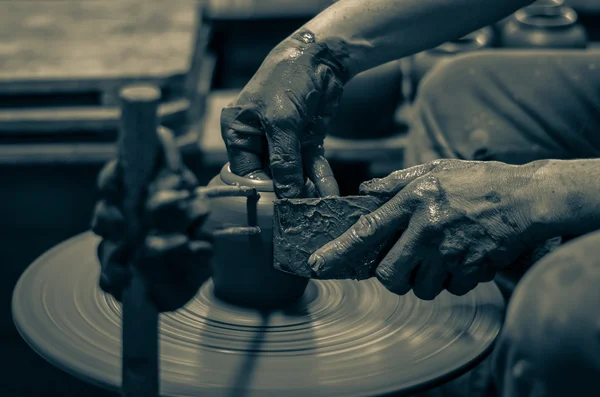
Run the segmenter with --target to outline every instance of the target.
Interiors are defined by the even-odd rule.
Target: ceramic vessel
[[[346,84],[334,117],[328,131],[328,135],[341,138],[356,139],[371,139],[389,136],[395,133],[394,120],[395,111],[402,101],[402,73],[399,61],[394,61],[366,71],[357,75]]]
[[[410,85],[409,94],[411,98],[414,98],[419,83],[431,69],[449,60],[454,56],[460,54],[479,50],[491,47],[493,40],[493,32],[490,27],[486,27],[457,40],[450,41],[430,50],[419,53],[413,56],[407,63],[409,70]]]
[[[584,28],[579,24],[576,12],[571,7],[545,7],[532,5],[516,12],[512,18],[503,26],[501,38],[502,47],[511,48],[532,48],[583,49],[587,48],[587,35]]]
[[[537,7],[556,8],[560,7],[564,5],[564,0],[540,0],[536,1],[526,8],[530,9]],[[501,37],[502,31],[504,27],[514,16],[512,13],[511,15],[501,20],[493,26],[494,31],[498,39],[499,40],[495,43],[500,46],[502,45]]]
[[[208,185],[209,187],[231,185],[250,186],[256,188],[260,195],[259,199],[242,197],[224,197],[211,199],[211,213],[206,222],[207,230],[231,227],[260,226],[261,233],[253,236],[215,237],[213,244],[213,280],[215,295],[223,300],[239,305],[261,308],[269,308],[285,306],[302,296],[309,280],[276,270],[273,266],[273,203],[276,198],[272,181],[253,179],[234,175],[226,163],[219,174],[213,178]]]
[[[563,0],[537,0],[528,6],[523,8],[526,9],[547,8],[557,8],[561,7],[565,5],[565,1]]]

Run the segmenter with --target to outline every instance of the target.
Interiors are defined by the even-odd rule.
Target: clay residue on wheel
[[[354,224],[361,216],[373,212],[384,202],[379,198],[364,196],[349,196],[347,197],[331,197],[311,199],[284,199],[275,201],[274,210],[273,232],[274,246],[274,265],[276,269],[304,277],[316,278],[314,273],[308,264],[308,259],[312,253],[324,245],[340,236]],[[338,274],[327,277],[331,279],[348,279],[363,280],[372,277],[384,245],[371,248],[364,256],[348,258],[346,267]]]

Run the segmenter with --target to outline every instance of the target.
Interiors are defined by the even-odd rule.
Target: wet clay
[[[220,174],[212,179],[208,187],[235,185],[253,187],[258,191],[259,197],[227,197],[211,198],[210,203],[211,212],[206,222],[205,231],[236,227],[259,226],[260,234],[244,236],[215,235],[213,239],[213,252],[212,275],[215,293],[220,298],[237,305],[261,308],[273,308],[287,305],[302,296],[308,283],[307,279],[278,271],[273,266],[273,203],[276,199],[272,181],[263,175],[259,178],[250,178],[234,175],[227,164],[223,168]]]
[[[309,266],[308,259],[316,250],[339,237],[358,221],[360,217],[376,210],[384,203],[384,199],[367,196],[350,196],[346,197],[331,197],[311,199],[284,199],[275,201],[273,226],[274,264],[276,269],[305,277],[319,278]],[[379,257],[386,247],[382,244],[374,247],[363,255],[347,258],[344,269],[336,274],[330,274],[322,278],[333,279],[350,279],[363,280],[374,276],[374,270],[378,263]]]

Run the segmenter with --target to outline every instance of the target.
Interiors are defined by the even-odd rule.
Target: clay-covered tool
[[[317,278],[308,264],[308,260],[311,254],[324,245],[340,236],[352,226],[361,216],[372,212],[384,203],[384,199],[367,196],[348,196],[346,197],[332,197],[308,199],[286,199],[276,200],[274,204],[273,233],[274,267],[279,270],[304,277]],[[334,279],[351,279],[362,280],[372,277],[381,255],[384,251],[385,245],[375,246],[364,255],[348,258],[346,268],[339,274],[327,278]]]

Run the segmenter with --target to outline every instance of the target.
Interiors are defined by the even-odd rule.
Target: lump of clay
[[[304,277],[315,277],[314,273],[308,264],[308,259],[312,253],[327,243],[337,238],[347,230],[363,215],[373,212],[383,204],[383,199],[367,196],[350,196],[346,197],[331,197],[311,199],[283,199],[275,201],[273,222],[274,266],[278,270]],[[373,247],[362,257],[348,258],[347,266],[340,274],[327,278],[336,279],[350,279],[363,280],[374,276],[374,271],[380,259],[384,246]]]

